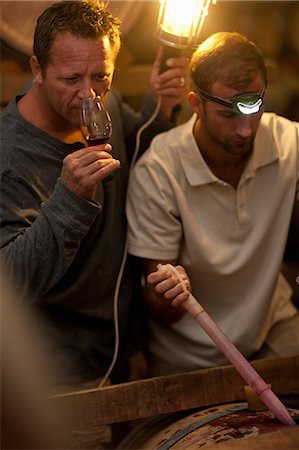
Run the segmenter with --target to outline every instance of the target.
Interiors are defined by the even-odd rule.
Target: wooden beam
[[[197,407],[205,407],[223,403],[244,400],[244,387],[245,383],[233,366],[228,365],[219,367],[190,372],[177,375],[158,377],[111,386],[103,388],[76,392],[53,397],[51,401],[56,403],[55,407],[62,408],[71,416],[71,420],[76,429],[105,424],[109,424],[144,418],[156,415],[186,410]],[[266,382],[270,384],[274,393],[299,389],[299,354],[289,357],[259,360],[252,362],[253,366]]]

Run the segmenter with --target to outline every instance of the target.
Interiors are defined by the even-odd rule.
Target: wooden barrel
[[[247,403],[235,403],[222,405],[190,412],[161,416],[148,420],[134,429],[119,446],[123,449],[180,450],[190,450],[207,447],[217,448],[221,444],[235,441],[238,449],[246,448],[282,448],[280,444],[276,447],[274,442],[269,442],[270,447],[263,446],[259,447],[242,447],[242,442],[246,443],[246,438],[253,438],[267,433],[267,443],[269,440],[268,436],[275,440],[276,433],[270,433],[279,430],[287,431],[294,444],[288,443],[286,448],[299,448],[299,427],[295,427],[297,432],[294,438],[289,432],[294,427],[287,427],[274,418],[270,411],[252,412],[248,410]],[[299,414],[299,410],[289,409],[291,415],[295,418]]]

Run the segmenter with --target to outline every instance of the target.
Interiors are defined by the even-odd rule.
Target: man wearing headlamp
[[[224,332],[248,359],[299,353],[299,320],[298,311],[291,301],[291,288],[279,272],[282,260],[295,198],[298,194],[299,140],[299,124],[270,113],[264,113],[263,98],[267,83],[267,75],[263,56],[257,46],[239,33],[222,32],[214,34],[199,46],[191,60],[191,72],[195,89],[188,95],[190,104],[195,114],[188,122],[155,138],[149,150],[138,162],[132,174],[129,188],[127,208],[129,223],[129,252],[143,259],[143,267],[147,282],[144,288],[144,297],[150,316],[150,330],[149,349],[151,374],[158,375],[227,364],[226,359],[192,317],[186,314],[182,304],[188,296],[172,274],[156,271],[157,263],[169,263],[183,266],[178,269],[189,277],[193,294]]]

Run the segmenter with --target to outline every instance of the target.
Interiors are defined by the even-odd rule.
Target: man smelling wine
[[[141,113],[136,113],[122,102],[120,94],[111,89],[115,62],[120,46],[119,21],[110,14],[100,2],[86,1],[64,1],[51,5],[38,19],[34,36],[34,54],[29,61],[35,81],[25,94],[19,95],[11,101],[2,117],[1,153],[1,237],[2,261],[9,276],[42,314],[45,321],[35,325],[48,343],[47,356],[64,391],[96,386],[107,370],[112,360],[115,342],[113,307],[115,289],[125,246],[126,232],[125,201],[130,161],[132,157],[136,132],[154,111],[157,98],[161,97],[161,109],[156,119],[143,135],[141,150],[145,149],[154,134],[173,127],[176,108],[187,92],[189,80],[186,58],[169,59],[169,70],[159,75],[160,51],[154,64],[151,76],[151,94],[147,96]],[[120,345],[116,364],[110,378],[114,382],[127,380],[129,376],[129,358],[143,348],[145,336],[145,320],[139,299],[139,269],[134,259],[130,257],[126,262],[118,296]],[[113,124],[113,133],[108,142],[87,146],[80,129],[81,100],[90,96],[92,90],[104,100]],[[84,448],[84,443],[78,442],[79,448]],[[186,82],[182,87],[182,76]]]

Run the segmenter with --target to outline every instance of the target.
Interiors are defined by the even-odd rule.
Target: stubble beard
[[[243,140],[239,140],[239,141],[229,138],[228,138],[221,142],[219,139],[219,143],[226,152],[232,155],[240,156],[244,156],[251,153],[253,149],[254,141],[255,136],[251,136],[251,137]]]
[[[205,128],[211,140],[213,141],[227,153],[231,155],[238,156],[244,156],[249,154],[252,152],[254,143],[255,135],[251,135],[251,136],[247,138],[237,137],[229,137],[221,138],[214,129],[210,126],[210,122],[206,118],[205,123]]]

